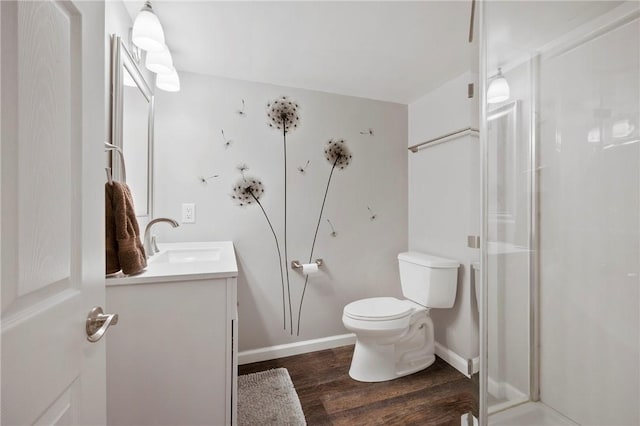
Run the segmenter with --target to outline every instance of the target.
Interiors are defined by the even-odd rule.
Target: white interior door
[[[105,424],[105,339],[91,344],[85,335],[85,319],[92,306],[104,305],[104,208],[102,154],[105,125],[105,67],[104,6],[103,2],[61,1],[0,1],[1,63],[1,191],[1,269],[1,367],[2,371],[1,418],[2,425],[25,424]]]

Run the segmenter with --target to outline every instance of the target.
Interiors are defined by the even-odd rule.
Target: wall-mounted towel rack
[[[104,143],[105,147],[105,151],[116,151],[119,155],[121,163],[122,173],[122,182],[126,182],[126,172],[125,161],[123,152],[121,148],[117,146],[105,141]],[[111,182],[111,170],[108,168],[106,168],[108,180]]]
[[[435,145],[462,137],[468,135],[478,136],[479,132],[476,128],[468,127],[429,140],[409,147],[408,148],[412,153],[416,153],[418,150],[426,147]]]

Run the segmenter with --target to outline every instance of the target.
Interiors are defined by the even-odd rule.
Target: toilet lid
[[[369,298],[355,301],[345,306],[344,310],[344,314],[354,319],[367,320],[389,320],[401,318],[409,314],[413,311],[413,307],[404,301],[391,297],[378,297],[376,298]]]

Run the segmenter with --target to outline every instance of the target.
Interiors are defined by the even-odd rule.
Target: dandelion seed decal
[[[362,131],[358,132],[362,135],[365,135],[374,136],[374,132],[372,128],[367,129],[369,130]]]
[[[281,96],[281,97],[267,104],[267,114],[270,121],[269,126],[274,129],[281,130],[286,134],[297,128],[299,124],[299,105],[285,96]]]
[[[334,228],[333,225],[329,219],[326,219],[328,223],[331,228],[332,232],[329,234],[333,237],[336,237],[337,235],[337,233]]]
[[[237,169],[241,174],[244,179],[245,176],[245,172],[250,169],[249,168],[245,163],[241,163],[236,167]]]
[[[224,145],[225,149],[229,148],[233,143],[233,140],[229,139],[227,139],[224,133],[224,130],[221,130],[222,136],[224,141]]]
[[[309,257],[309,262],[310,264],[312,259],[318,232],[322,217],[329,189],[333,174],[336,168],[342,170],[349,166],[351,162],[352,156],[344,140],[345,139],[330,139],[327,144],[324,151],[325,157],[330,164],[332,165],[324,195],[317,224],[314,235]],[[300,331],[300,325],[303,303],[308,281],[308,274],[305,278],[305,282],[300,300],[297,324],[297,334],[299,337]]]
[[[304,174],[306,173],[306,169],[308,166],[310,162],[308,159],[306,163],[304,166],[300,166],[296,169],[302,174]]]
[[[242,99],[242,108],[239,110],[237,110],[237,114],[241,116],[242,117],[246,117],[245,108],[245,101],[246,100]]]
[[[237,167],[242,176],[233,187],[233,191],[231,195],[232,200],[240,207],[246,207],[253,204],[257,204],[260,208],[266,220],[274,238],[275,243],[279,260],[280,273],[281,277],[282,300],[283,314],[283,327],[286,331],[285,286],[282,257],[279,242],[277,236],[270,220],[260,200],[264,194],[264,186],[261,180],[257,178],[243,175],[248,168],[244,163]]]
[[[370,214],[370,220],[372,221],[377,219],[377,214],[373,212],[371,208],[368,205],[367,208]]]
[[[209,180],[215,178],[219,177],[219,175],[217,174],[206,177],[204,176],[198,176],[198,180],[204,185],[207,185]]]

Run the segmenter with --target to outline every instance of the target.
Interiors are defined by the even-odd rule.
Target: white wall
[[[403,105],[262,84],[223,79],[182,72],[181,77],[182,90],[177,93],[158,92],[156,100],[155,179],[155,216],[181,219],[181,202],[196,203],[196,222],[173,229],[160,224],[155,229],[160,241],[233,240],[240,269],[238,284],[240,350],[244,350],[346,333],[341,318],[343,305],[359,298],[387,295],[401,297],[396,256],[407,248],[407,107]],[[329,138],[344,138],[354,155],[351,165],[334,173],[314,254],[325,261],[322,275],[311,279],[306,295],[300,337],[293,337],[283,330],[280,272],[273,237],[258,206],[238,207],[231,200],[232,187],[241,176],[236,167],[243,162],[249,166],[247,174],[261,178],[265,186],[263,204],[282,243],[283,233],[283,157],[282,135],[267,126],[266,103],[283,94],[300,104],[301,127],[288,136],[288,200],[289,258],[307,262],[320,207],[331,166],[324,158],[323,150]],[[298,272],[290,270],[295,319],[304,279]],[[205,185],[197,177],[220,174]],[[234,143],[225,149],[221,131]],[[244,98],[246,117],[236,114]],[[327,217],[333,224],[338,236],[331,237]],[[310,163],[304,175],[297,171],[308,159]],[[374,136],[359,134],[370,128],[374,129]],[[368,205],[378,217],[371,221]]]
[[[583,425],[640,425],[640,344],[640,223],[640,130],[640,22],[637,18],[632,22],[578,46],[563,54],[542,61],[540,81],[540,152],[541,324],[541,400]],[[627,136],[612,136],[612,125],[628,119],[635,129]],[[600,141],[588,142],[588,133],[602,127]]]
[[[455,306],[449,310],[435,309],[431,311],[435,326],[436,341],[466,360],[478,356],[478,316],[470,278],[471,274],[470,263],[479,260],[479,250],[467,248],[467,235],[479,235],[480,225],[479,138],[468,136],[409,153],[409,249],[459,260],[461,264]],[[468,72],[450,81],[409,106],[409,146],[464,128],[477,126],[476,106],[477,98],[468,99],[467,94],[467,85],[477,80],[476,74]]]
[[[110,35],[115,34],[119,36],[128,43],[129,37],[129,30],[133,25],[132,19],[128,13],[122,0],[111,0],[106,2],[105,3],[105,34],[107,55],[110,55]],[[110,60],[106,62],[110,65]]]

